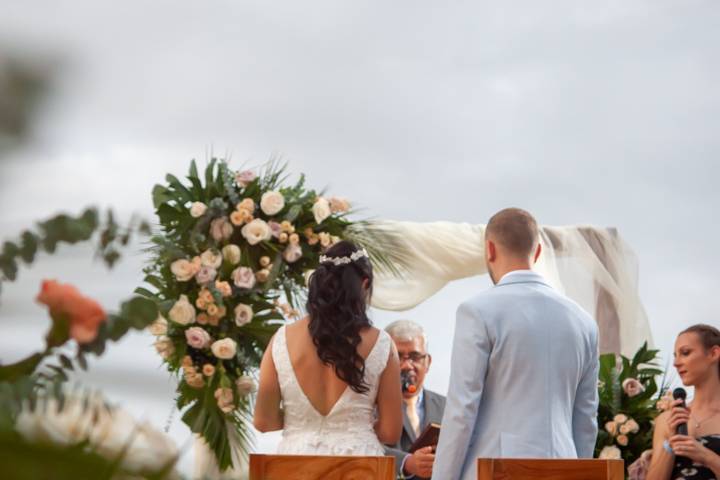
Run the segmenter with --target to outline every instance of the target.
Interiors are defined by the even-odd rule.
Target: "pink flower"
[[[243,187],[246,187],[253,181],[258,177],[253,171],[249,170],[243,170],[245,171],[238,172],[235,177],[236,182]]]
[[[189,327],[185,332],[186,339],[188,345],[196,349],[203,349],[208,347],[211,342],[211,338],[209,334],[203,328],[199,327]]]
[[[227,217],[222,217],[214,219],[211,223],[210,228],[210,234],[213,239],[217,242],[228,240],[232,236],[233,230],[232,224],[228,221]]]
[[[282,232],[282,228],[280,224],[280,223],[274,221],[270,221],[269,220],[268,225],[270,228],[271,233],[272,237],[276,238],[280,238],[279,237]]]
[[[286,248],[283,253],[283,257],[287,263],[294,263],[302,257],[302,249],[298,244],[294,244],[290,243]]]
[[[642,453],[640,457],[628,467],[628,475],[629,480],[645,480],[652,458],[652,450],[647,450]]]
[[[256,280],[254,272],[250,268],[246,267],[238,267],[231,273],[233,280],[234,284],[239,288],[251,289],[255,286]]]
[[[211,282],[216,278],[217,272],[214,268],[207,266],[202,266],[196,275],[196,279],[197,283],[201,284],[205,284]]]
[[[622,387],[624,391],[629,397],[633,397],[638,395],[645,390],[642,384],[637,380],[633,378],[626,378],[622,383]]]

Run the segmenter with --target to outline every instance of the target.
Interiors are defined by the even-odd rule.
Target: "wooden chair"
[[[624,462],[620,460],[578,459],[486,459],[480,458],[477,463],[477,480],[624,480]]]
[[[323,456],[250,454],[250,480],[395,480],[395,458],[388,456]]]

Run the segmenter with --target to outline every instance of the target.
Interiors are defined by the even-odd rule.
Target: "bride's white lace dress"
[[[387,333],[381,330],[377,340],[365,362],[365,381],[370,389],[366,394],[360,394],[347,387],[343,393],[327,415],[323,416],[312,405],[299,385],[289,358],[285,333],[285,327],[281,327],[276,334],[272,349],[273,360],[277,371],[282,396],[284,415],[284,427],[281,441],[278,446],[278,454],[338,455],[384,455],[384,450],[373,429],[375,404],[380,377],[386,366],[391,346],[391,339]]]

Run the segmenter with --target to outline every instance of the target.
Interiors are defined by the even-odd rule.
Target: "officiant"
[[[400,366],[403,377],[403,430],[401,438],[397,444],[386,447],[386,454],[395,456],[398,477],[417,480],[428,479],[432,476],[432,468],[435,457],[434,452],[435,446],[428,446],[411,453],[409,451],[413,443],[426,427],[432,423],[440,424],[445,406],[445,397],[427,389],[423,385],[433,359],[427,351],[427,337],[422,327],[411,320],[398,320],[388,325],[385,330],[392,338],[397,348],[400,360]]]

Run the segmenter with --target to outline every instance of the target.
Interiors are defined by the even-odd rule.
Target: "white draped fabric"
[[[579,303],[596,318],[600,331],[600,352],[616,352],[631,356],[646,341],[653,344],[647,318],[638,294],[636,257],[614,228],[600,228],[589,226],[541,227],[542,254],[534,270],[545,276],[551,284]],[[405,265],[401,278],[380,271],[377,275],[374,287],[373,306],[380,309],[397,311],[410,309],[439,291],[450,281],[487,273],[484,257],[484,225],[444,222],[422,223],[398,221],[384,221],[374,224],[373,228],[381,229],[401,243]]]

